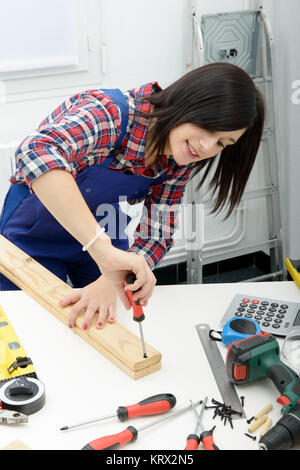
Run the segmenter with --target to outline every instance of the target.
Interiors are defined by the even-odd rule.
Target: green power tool
[[[266,378],[270,378],[281,394],[277,400],[283,407],[281,411],[283,416],[260,440],[259,446],[263,449],[276,450],[290,448],[296,445],[300,444],[300,378],[288,367],[280,361],[280,349],[277,340],[270,333],[261,333],[256,335],[231,344],[228,349],[226,361],[226,367],[227,373],[231,381],[235,384],[243,384],[257,381]]]

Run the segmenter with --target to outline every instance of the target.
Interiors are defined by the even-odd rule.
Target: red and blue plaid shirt
[[[112,150],[121,132],[121,113],[119,108],[111,99],[100,90],[90,90],[77,94],[66,100],[41,123],[37,130],[32,133],[21,143],[16,152],[17,172],[10,178],[11,183],[26,183],[32,193],[32,181],[45,172],[54,169],[63,169],[71,173],[74,177],[88,166],[103,162]],[[151,268],[156,267],[174,243],[172,238],[178,219],[178,212],[193,165],[178,167],[172,156],[166,155],[151,169],[145,166],[145,148],[149,119],[140,116],[139,111],[150,112],[150,101],[141,102],[139,98],[148,96],[161,87],[154,81],[139,88],[135,88],[124,93],[128,101],[129,111],[127,131],[122,144],[124,150],[114,158],[109,168],[119,171],[128,172],[150,178],[154,178],[166,173],[166,181],[159,185],[152,185],[144,201],[144,211],[134,234],[134,241],[129,250],[144,255]],[[130,205],[142,200],[129,200]],[[158,236],[153,236],[153,226]],[[158,218],[157,207],[160,213]]]

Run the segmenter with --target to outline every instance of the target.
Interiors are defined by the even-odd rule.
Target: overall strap
[[[104,93],[112,98],[120,108],[122,117],[121,122],[121,133],[115,145],[118,146],[116,147],[121,146],[123,139],[124,139],[128,123],[128,115],[129,111],[128,108],[128,104],[126,98],[120,89],[101,89]]]
[[[125,136],[128,122],[128,116],[129,112],[126,98],[120,89],[101,89],[105,94],[111,97],[120,108],[121,114],[121,133],[116,143],[114,148],[111,152],[109,156],[101,163],[101,167],[108,168],[113,158],[115,152],[120,148],[123,140]]]

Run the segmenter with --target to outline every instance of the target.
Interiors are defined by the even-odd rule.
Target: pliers
[[[8,410],[4,409],[0,409],[0,424],[10,424],[27,423],[28,421],[28,416],[23,414],[16,411]]]

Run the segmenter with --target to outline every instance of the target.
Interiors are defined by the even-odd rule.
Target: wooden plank
[[[0,234],[0,272],[60,320],[67,325],[70,306],[64,308],[58,307],[58,301],[73,291],[71,287],[17,247]],[[145,376],[160,369],[161,354],[152,347],[146,343],[147,358],[143,358],[142,349],[140,338],[117,322],[112,324],[106,323],[103,329],[99,330],[95,326],[96,318],[88,330],[82,330],[81,327],[83,322],[84,312],[82,312],[77,319],[73,330],[80,336],[131,377],[135,379]]]

